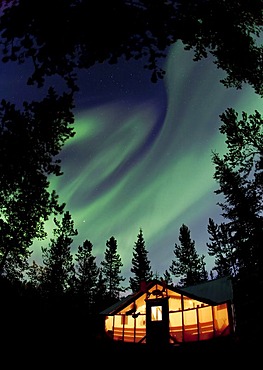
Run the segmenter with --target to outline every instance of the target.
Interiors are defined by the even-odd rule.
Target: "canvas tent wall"
[[[142,343],[146,343],[156,340],[169,343],[179,343],[207,340],[223,336],[228,336],[234,332],[234,315],[232,281],[227,277],[208,281],[204,283],[182,289],[171,286],[167,286],[162,280],[155,280],[151,282],[146,286],[142,287],[140,291],[130,295],[100,313],[105,316],[105,334],[116,341]]]

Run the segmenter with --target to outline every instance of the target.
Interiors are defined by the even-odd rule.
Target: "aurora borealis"
[[[165,64],[166,75],[164,79],[156,84],[150,83],[150,73],[144,69],[142,62],[122,62],[115,65],[98,65],[80,75],[80,91],[77,97],[75,112],[75,121],[76,136],[66,144],[61,154],[63,176],[51,180],[52,187],[57,190],[61,201],[66,202],[66,208],[72,216],[78,235],[72,244],[72,253],[87,239],[92,242],[94,255],[98,264],[103,259],[107,240],[113,235],[117,240],[119,253],[123,262],[122,275],[127,278],[123,285],[128,286],[133,248],[140,228],[142,228],[153,272],[162,276],[165,270],[169,268],[173,255],[174,244],[178,243],[179,229],[183,223],[189,227],[198,253],[207,255],[207,246],[208,239],[207,226],[209,217],[219,221],[221,209],[217,206],[218,198],[213,192],[218,187],[213,178],[212,150],[224,154],[224,137],[219,133],[220,121],[219,115],[231,106],[239,112],[253,113],[255,109],[262,111],[261,99],[247,85],[241,90],[227,89],[218,81],[225,76],[209,59],[193,63],[191,52],[184,51],[179,44],[171,49]],[[2,83],[2,97],[21,98],[15,85],[20,82],[19,65],[17,74],[5,90]],[[33,259],[41,264],[41,254],[40,245],[45,245],[48,241],[34,243]],[[213,261],[207,256],[205,260],[208,272],[213,265]],[[51,220],[47,225],[47,230],[52,230],[54,226]],[[2,80],[8,78],[2,70],[1,75]]]

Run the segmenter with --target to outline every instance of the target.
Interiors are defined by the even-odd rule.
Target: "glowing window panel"
[[[161,321],[162,319],[162,306],[152,306],[151,309],[151,321]]]

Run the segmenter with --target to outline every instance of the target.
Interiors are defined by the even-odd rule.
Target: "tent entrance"
[[[157,299],[150,299],[146,300],[146,343],[150,345],[157,346],[161,346],[169,344],[169,314],[168,297]]]

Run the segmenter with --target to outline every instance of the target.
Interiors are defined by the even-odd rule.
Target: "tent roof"
[[[190,293],[199,298],[199,299],[208,300],[212,303],[220,304],[224,302],[233,300],[233,293],[232,282],[230,277],[223,277],[192,286],[187,287],[182,289],[186,294]]]
[[[206,282],[183,288],[179,288],[171,286],[167,286],[167,289],[173,292],[175,292],[209,304],[214,305],[220,304],[228,301],[232,301],[233,297],[232,282],[230,276],[221,278],[210,280]],[[122,299],[106,309],[100,312],[100,314],[105,315],[114,315],[144,294],[145,293],[144,289],[140,291],[123,298]],[[155,279],[147,285],[147,289],[151,289],[154,285],[158,284],[163,285],[163,281]]]

